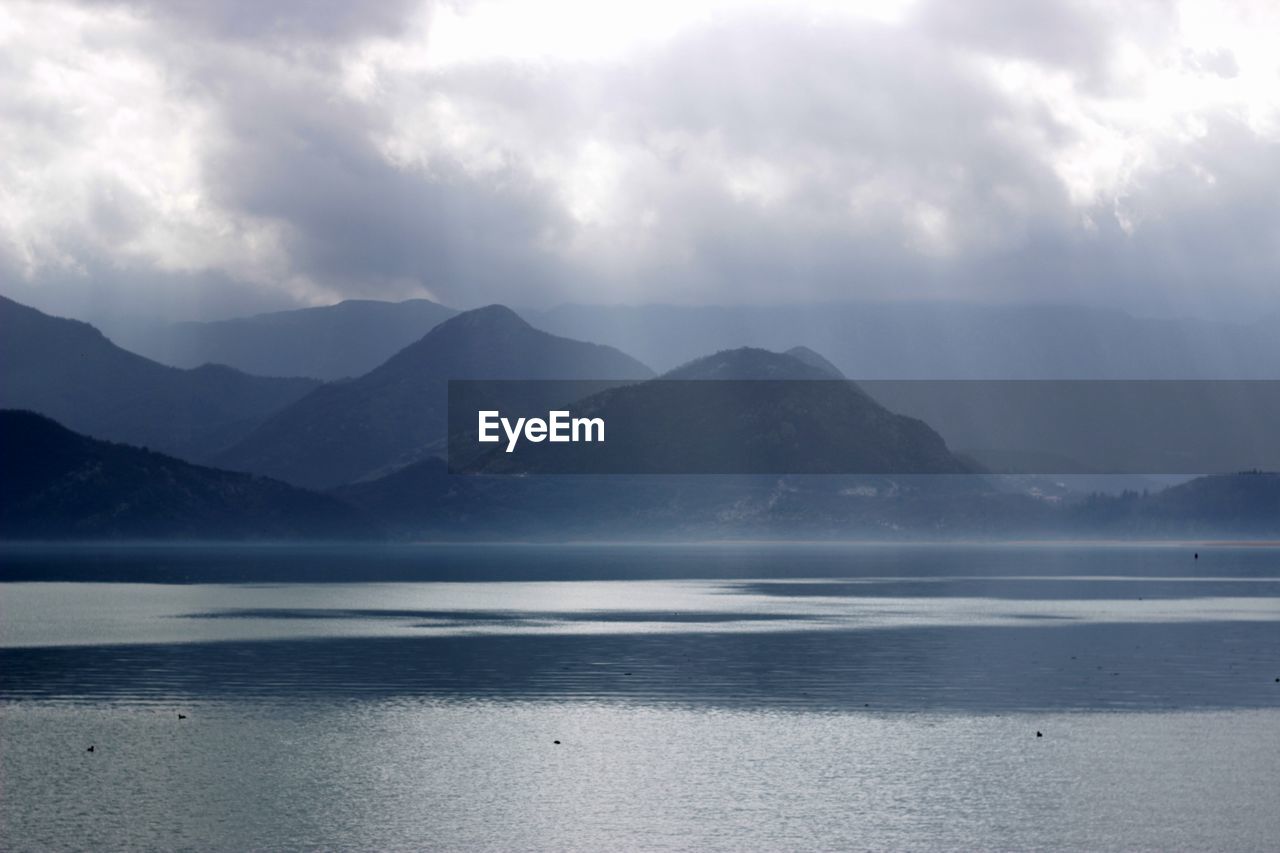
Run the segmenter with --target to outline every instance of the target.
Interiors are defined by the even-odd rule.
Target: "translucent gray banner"
[[[1066,474],[1200,474],[1280,468],[1280,380],[1165,381],[887,380],[659,380],[642,382],[578,381],[450,381],[448,467],[459,474],[936,474],[973,473]]]

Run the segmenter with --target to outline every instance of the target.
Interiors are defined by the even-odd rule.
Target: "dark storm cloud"
[[[559,214],[542,189],[515,165],[502,175],[470,176],[455,163],[436,162],[429,173],[398,167],[384,158],[372,139],[387,126],[383,112],[324,92],[328,81],[304,70],[262,75],[259,65],[226,63],[218,69],[220,84],[238,95],[221,103],[228,141],[212,150],[206,166],[211,189],[224,206],[288,225],[283,239],[296,270],[352,296],[380,296],[409,280],[424,285],[436,298],[467,305],[475,289],[505,300],[547,283],[556,264],[535,247],[540,235],[556,226]]]

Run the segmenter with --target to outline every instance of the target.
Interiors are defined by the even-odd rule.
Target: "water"
[[[1280,549],[1175,547],[720,545],[351,548],[10,546],[0,556],[0,756],[0,845],[6,848],[381,849],[1274,849],[1280,836]]]

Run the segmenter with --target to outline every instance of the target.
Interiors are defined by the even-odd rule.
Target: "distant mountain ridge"
[[[782,351],[799,343],[817,350],[850,379],[1213,379],[1280,378],[1280,317],[1269,316],[1250,323],[1140,318],[1115,310],[1049,305],[983,305],[939,302],[905,303],[845,303],[750,306],[603,305],[567,304],[546,310],[528,309],[521,313],[534,324],[556,334],[579,336],[589,329],[592,339],[616,346],[662,371],[714,350],[753,347]]]
[[[347,300],[334,305],[277,312],[212,322],[184,322],[132,334],[128,341],[135,350],[158,361],[180,367],[194,367],[208,362],[224,364],[261,376],[300,376],[328,380],[359,376],[368,372],[458,312],[425,298],[397,302],[369,300]]]
[[[665,444],[685,447],[698,458],[714,458],[716,437],[700,433],[696,415],[707,395],[679,405],[660,393],[649,368],[612,347],[563,338],[537,329],[504,306],[491,306],[447,319],[362,376],[325,385],[306,379],[265,379],[217,364],[176,370],[121,349],[88,324],[52,317],[0,297],[0,405],[40,411],[0,413],[0,535],[12,538],[356,538],[375,534],[374,525],[345,504],[355,504],[403,537],[786,537],[1009,536],[1280,537],[1280,474],[1250,473],[1203,477],[1162,491],[1087,498],[1012,493],[984,476],[921,478],[911,470],[972,470],[940,437],[992,436],[992,444],[950,444],[983,449],[1020,471],[1015,456],[1069,452],[1060,439],[1082,431],[1071,406],[1033,405],[1040,419],[995,405],[980,409],[990,426],[961,421],[948,398],[919,381],[899,396],[873,382],[842,385],[849,392],[817,401],[801,395],[779,407],[745,395],[731,400],[747,436],[759,437],[762,458],[785,444],[808,447],[819,461],[844,438],[814,426],[835,423],[877,454],[885,473],[853,476],[760,475],[539,477],[450,476],[439,458],[447,430],[445,392],[448,379],[619,379],[625,384],[583,399],[615,420],[643,414]],[[812,339],[783,328],[778,353],[758,347],[727,348],[680,363],[660,380],[836,380],[843,373],[828,353],[793,344]],[[1277,404],[1242,383],[1208,383],[1211,394],[1191,397],[1200,414],[1176,420],[1182,430],[1232,448],[1272,447]],[[1106,435],[1124,459],[1144,460],[1131,445],[1163,411],[1141,404],[1118,383],[1100,383],[1124,397],[1105,411],[1136,405],[1147,419],[1124,420]],[[335,501],[267,478],[188,464],[146,448],[329,489]],[[1108,352],[1107,336],[1085,337],[1074,345]],[[814,337],[829,340],[841,313],[834,312]],[[874,323],[866,316],[847,330],[851,339]],[[1052,350],[1065,343],[1067,325],[1054,330]],[[987,363],[979,358],[954,366],[962,372]],[[1017,369],[1041,364],[1042,348]],[[965,335],[990,327],[962,322]],[[910,357],[910,340],[890,351]],[[941,352],[927,333],[919,345]],[[66,428],[45,417],[65,413]],[[1244,349],[1258,343],[1245,333]]]
[[[825,373],[829,379],[837,380],[846,378],[841,370],[823,356],[806,346],[796,346],[786,350],[784,354],[800,361]]]
[[[337,488],[336,500],[268,479],[196,466],[151,451],[87,438],[33,412],[0,412],[0,539],[227,539],[254,540],[406,538],[667,538],[781,537],[860,538],[1016,536],[1268,537],[1280,536],[1280,473],[1248,473],[1203,477],[1156,493],[1098,497],[1061,505],[984,489],[981,477],[908,478],[878,477],[473,477],[448,475],[443,459],[426,459],[381,478]]]
[[[666,380],[713,381],[750,381],[773,380],[797,381],[839,379],[838,375],[834,376],[826,369],[787,353],[777,353],[754,346],[721,350],[710,355],[702,356],[664,373],[659,378]]]
[[[165,455],[126,445],[96,440],[74,432],[41,415],[20,411],[0,411],[0,533],[0,537],[11,539],[367,539],[381,534],[377,527],[357,511],[331,497],[301,490],[269,479],[193,465]]]
[[[821,352],[846,376],[856,379],[1111,379],[1280,378],[1280,314],[1247,323],[1137,317],[1120,311],[1076,306],[945,303],[852,302],[755,306],[596,305],[568,304],[549,309],[520,308],[516,312],[537,327],[557,335],[609,344],[662,371],[712,351],[748,346],[783,351],[799,343]],[[456,311],[428,300],[393,301],[351,300],[337,304],[206,323],[181,323],[130,334],[121,341],[130,349],[165,363],[189,368],[207,362],[224,363],[258,375],[310,376],[329,380],[364,374]]]
[[[1149,494],[1130,492],[1116,496],[1093,495],[1073,512],[1078,524],[1099,532],[1164,537],[1183,537],[1209,535],[1280,536],[1280,473],[1252,471],[1202,477]]]
[[[389,470],[442,450],[448,427],[446,390],[449,379],[646,379],[653,375],[646,366],[614,348],[555,336],[534,328],[505,306],[494,305],[460,314],[441,324],[372,371],[356,379],[322,386],[271,418],[216,460],[222,467],[259,472],[307,487],[330,487]]]
[[[239,439],[265,417],[304,396],[320,384],[311,379],[254,377],[223,365],[207,365],[187,370],[165,366],[118,347],[90,324],[54,317],[0,296],[0,408],[29,409],[49,416],[73,429],[100,438],[154,448],[186,459],[199,460]]]

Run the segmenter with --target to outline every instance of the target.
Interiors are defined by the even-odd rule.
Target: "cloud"
[[[376,3],[363,4],[339,0],[219,0],[87,0],[84,7],[99,10],[107,15],[122,13],[140,16],[153,21],[165,32],[189,38],[204,38],[251,43],[276,42],[288,47],[301,43],[343,43],[373,36],[394,36],[402,31],[418,0],[380,0]]]
[[[243,308],[425,294],[463,307],[497,300],[532,305],[565,300],[713,302],[925,298],[1102,303],[1151,313],[1274,307],[1280,207],[1266,192],[1280,176],[1280,87],[1271,49],[1280,21],[1265,9],[1186,3],[1007,2],[870,4],[682,2],[607,15],[592,3],[347,4],[221,2],[10,4],[0,18],[0,141],[0,271],[8,290],[87,310],[146,297],[175,314],[233,313]]]

